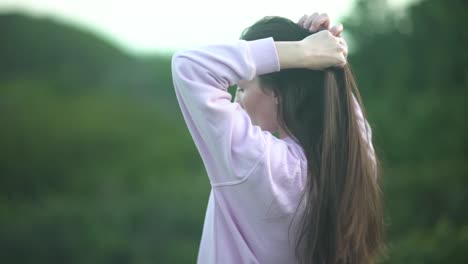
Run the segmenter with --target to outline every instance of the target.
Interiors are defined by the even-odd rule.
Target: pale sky
[[[237,0],[233,1],[219,0],[169,0],[163,1],[133,0],[0,0],[0,12],[13,11],[20,11],[39,17],[47,16],[94,31],[107,38],[126,50],[135,53],[170,52],[183,48],[216,42],[220,42],[238,39],[242,30],[261,18],[268,15],[277,15],[296,21],[304,14],[311,14],[315,12],[326,13],[330,16],[332,24],[339,23],[341,19],[350,9],[355,0],[329,0],[325,1],[309,0],[276,1],[270,0]],[[404,0],[394,0],[390,2],[404,2]]]

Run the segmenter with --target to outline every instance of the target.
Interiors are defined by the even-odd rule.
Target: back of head
[[[303,147],[308,163],[307,187],[304,189],[302,202],[306,203],[296,243],[296,254],[301,263],[327,264],[342,263],[374,263],[376,258],[383,248],[383,217],[378,179],[377,158],[369,155],[369,143],[365,139],[359,126],[356,105],[360,106],[365,116],[359,92],[349,66],[342,68],[330,68],[323,70],[297,69],[289,69],[258,76],[262,89],[270,89],[279,97],[278,112],[278,123]],[[288,19],[280,17],[265,17],[243,31],[241,37],[244,41],[271,37],[276,41],[300,41],[312,33]]]

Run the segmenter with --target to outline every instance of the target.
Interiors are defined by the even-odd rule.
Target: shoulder
[[[295,182],[295,185],[302,185],[303,178],[302,178],[306,162],[305,156],[301,146],[293,139],[288,137],[281,139],[277,138],[268,132],[264,132],[264,152],[257,167],[256,172],[261,175],[267,175],[270,179],[272,181],[276,183],[290,182]]]
[[[261,188],[267,186],[265,189],[266,193],[270,193],[268,196],[270,200],[266,202],[268,208],[262,218],[273,218],[280,217],[294,213],[302,192],[306,186],[307,176],[307,161],[302,148],[298,142],[291,138],[278,139],[273,136],[267,137],[267,141],[265,155],[258,167],[255,173],[251,175],[251,183]]]

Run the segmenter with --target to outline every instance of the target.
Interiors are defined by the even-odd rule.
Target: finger
[[[340,54],[337,59],[338,61],[337,60],[337,64],[336,66],[340,67],[344,67],[347,63],[347,61],[344,55],[342,54]]]
[[[349,56],[348,55],[348,47],[346,43],[346,42],[345,40],[343,45],[344,49],[344,53],[343,51],[345,57]]]
[[[323,23],[321,28],[319,29],[322,30],[326,30],[330,29],[330,21],[329,19],[327,20]]]
[[[311,30],[316,31],[322,26],[323,27],[326,29],[330,28],[329,27],[329,16],[325,13],[323,13],[315,19],[311,25]]]
[[[343,48],[343,53],[345,54],[345,58],[348,54],[348,47],[347,43],[345,39],[341,37],[338,37],[339,41],[339,43]]]
[[[316,31],[329,30],[330,24],[329,20],[326,20],[326,21],[320,24],[321,23],[316,23],[319,24],[314,27],[314,26],[311,26],[311,28],[313,27],[313,29],[310,30],[312,31]]]
[[[303,27],[304,23],[307,18],[307,15],[306,14],[302,16],[297,23],[299,26]]]
[[[346,58],[344,55],[343,58],[344,59],[342,65],[343,68],[346,64],[347,66],[347,62],[348,63]]]
[[[315,13],[309,16],[308,17],[304,23],[303,27],[306,29],[309,29],[311,25],[314,20],[319,14],[317,13]]]
[[[343,30],[343,25],[341,24],[340,24],[333,26],[330,30],[330,31],[334,36],[339,37],[341,33]]]
[[[323,12],[322,17],[325,17],[325,20],[320,23],[319,24],[319,30],[328,30],[330,27],[330,18],[328,14],[324,13]]]
[[[314,24],[318,17],[317,15],[311,22],[309,27],[307,29],[312,32],[318,31],[314,28]]]
[[[338,46],[338,48],[337,48],[340,53],[346,58],[348,54],[348,48],[346,42],[341,38],[340,38]]]
[[[316,11],[315,13],[314,13],[308,17],[304,23],[303,27],[307,29],[309,29],[311,25],[311,23],[315,18],[315,17],[319,15]]]
[[[341,42],[341,38],[339,37],[332,36],[334,35],[330,32],[329,32],[332,37],[335,41],[336,45],[341,46],[342,45]]]
[[[345,46],[345,42],[343,38],[339,37],[338,36],[338,41],[340,45]]]

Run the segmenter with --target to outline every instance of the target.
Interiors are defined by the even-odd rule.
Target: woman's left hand
[[[315,32],[323,30],[329,30],[330,28],[330,20],[329,16],[325,13],[320,14],[316,12],[309,16],[307,15],[302,16],[297,23],[300,26],[312,32]]]

